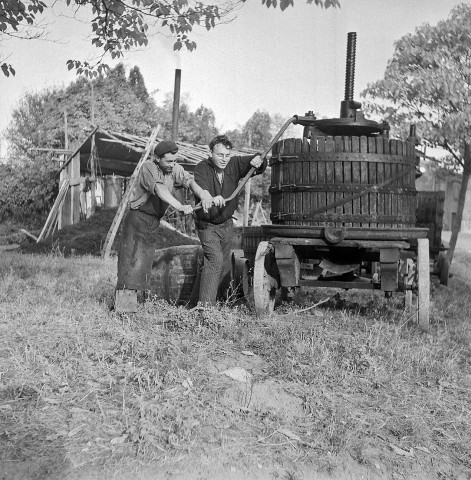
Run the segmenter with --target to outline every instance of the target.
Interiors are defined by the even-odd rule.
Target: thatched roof
[[[102,128],[96,127],[89,136],[75,152],[64,165],[65,166],[76,153],[80,152],[80,170],[84,173],[90,173],[90,160],[92,144],[92,137],[95,136],[95,143],[97,150],[97,171],[98,175],[116,175],[128,177],[132,174],[144,151],[149,138],[124,133],[101,129]],[[207,145],[185,143],[177,141],[180,159],[176,161],[182,165],[187,171],[193,171],[196,164],[208,157],[210,152]],[[255,150],[249,149],[238,149],[234,148],[232,152],[236,155],[245,155],[255,153]],[[164,139],[157,137],[157,142]]]

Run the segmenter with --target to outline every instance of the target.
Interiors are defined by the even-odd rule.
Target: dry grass
[[[220,464],[227,468],[269,468],[282,478],[310,478],[306,472],[342,472],[345,464],[359,466],[384,478],[411,478],[467,478],[471,471],[470,393],[471,313],[469,268],[454,276],[448,289],[435,284],[432,300],[432,331],[422,334],[404,313],[399,299],[387,300],[377,293],[299,292],[293,305],[281,305],[274,316],[258,320],[246,306],[191,311],[155,300],[140,307],[138,315],[118,315],[110,311],[115,279],[115,259],[107,262],[91,257],[9,255],[0,260],[0,458],[3,469],[33,459],[36,478],[66,478],[88,466],[147,465]],[[237,365],[253,373],[252,385],[235,382],[220,372]],[[458,250],[455,265],[471,264],[470,255]],[[330,294],[330,300],[317,308],[295,313]]]

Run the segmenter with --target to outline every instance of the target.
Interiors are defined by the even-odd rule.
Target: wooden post
[[[91,173],[90,177],[91,203],[91,207],[90,216],[94,215],[96,208],[96,153],[95,132],[91,139],[91,148],[90,163]]]
[[[179,112],[180,91],[181,79],[181,70],[176,68],[175,73],[174,96],[173,104],[172,123],[171,139],[174,141],[178,141],[178,134]]]
[[[63,201],[60,206],[59,210],[58,225],[58,231],[64,227],[62,226],[68,225],[67,221],[63,222],[63,213],[65,216],[65,218],[69,218],[70,214],[68,209],[68,205],[67,201]],[[64,162],[61,162],[61,168],[60,175],[59,188],[61,188],[66,180],[68,181],[70,177],[69,173],[67,168],[63,168]],[[67,116],[67,112],[64,108],[64,149],[68,151],[68,133]],[[62,157],[65,161],[66,157],[65,153]]]

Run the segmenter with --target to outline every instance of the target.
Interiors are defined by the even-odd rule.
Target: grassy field
[[[93,257],[63,257],[59,250],[46,255],[3,254],[0,260],[0,479],[9,479],[215,479],[220,480],[265,479],[471,479],[471,252],[471,238],[462,237],[452,268],[454,275],[446,289],[433,280],[430,333],[421,332],[403,310],[401,298],[385,299],[380,292],[300,291],[293,304],[280,306],[271,317],[260,319],[245,305],[191,311],[156,300],[141,306],[136,315],[119,315],[110,311],[116,275],[116,259],[106,261]],[[318,307],[304,310],[321,299],[330,299]]]

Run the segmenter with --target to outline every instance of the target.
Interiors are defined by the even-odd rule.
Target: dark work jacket
[[[210,158],[198,163],[194,172],[194,176],[195,182],[204,190],[208,190],[212,197],[221,195],[224,199],[230,197],[237,187],[240,180],[247,174],[251,167],[250,162],[256,155],[251,155],[247,156],[232,156],[224,171],[224,177],[222,186],[219,182],[214,168]],[[223,207],[218,207],[214,206],[205,214],[202,209],[196,210],[196,227],[203,230],[208,223],[215,224],[220,224],[231,218],[238,205],[238,195]],[[255,173],[260,174],[266,169],[267,163],[266,158],[261,166]],[[200,203],[200,199],[195,196],[196,203]]]

